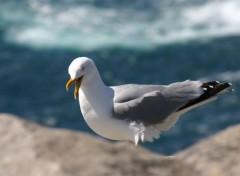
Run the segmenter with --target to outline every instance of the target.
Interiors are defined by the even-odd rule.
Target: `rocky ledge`
[[[111,143],[84,133],[76,132],[68,130],[47,128],[31,123],[9,114],[0,114],[0,176],[93,176],[144,176],[148,175],[155,176],[184,176],[188,175],[195,176],[238,176],[240,172],[240,125],[231,127],[209,138],[204,140],[185,150],[178,153],[171,157],[163,156],[156,154],[139,147],[135,147],[130,143],[127,142]]]

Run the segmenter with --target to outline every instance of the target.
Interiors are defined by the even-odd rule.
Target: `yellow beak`
[[[68,91],[71,85],[75,82],[74,97],[76,100],[79,94],[79,90],[81,85],[81,83],[83,76],[79,78],[74,80],[70,78],[69,80],[66,84],[66,90]]]

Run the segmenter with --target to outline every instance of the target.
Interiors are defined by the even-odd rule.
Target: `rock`
[[[185,176],[191,174],[192,176],[196,175],[194,170],[186,164],[178,161],[178,159],[174,157],[165,157],[150,152],[140,147],[134,147],[134,145],[128,142],[112,143],[99,139],[83,133],[60,129],[47,128],[31,123],[8,114],[0,114],[0,176],[51,176],[55,175],[60,176],[120,176],[135,176],[148,175],[155,176],[159,175],[164,176],[174,176],[172,175]]]
[[[236,176],[240,175],[240,124],[229,128],[211,137],[200,142],[189,148],[184,151],[177,153],[177,157],[182,160],[185,164],[190,165],[197,171],[200,176]]]
[[[111,143],[102,139],[94,137],[84,133],[61,129],[48,128],[28,122],[12,115],[6,114],[0,114],[0,176],[51,176],[55,175],[60,176],[142,176],[150,175],[153,176],[184,176],[188,175],[195,176],[238,176],[240,172],[240,126],[231,127],[224,131],[198,143],[188,149],[178,153],[172,157],[158,155],[140,147],[135,147],[132,143],[124,142]]]

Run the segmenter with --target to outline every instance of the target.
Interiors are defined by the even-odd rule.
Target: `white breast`
[[[80,94],[79,99],[81,111],[86,122],[91,129],[98,134],[106,138],[114,140],[132,140],[133,136],[133,135],[129,128],[129,123],[123,120],[120,120],[112,118],[110,114],[111,110],[104,110],[101,108],[96,108],[98,109],[102,109],[101,112],[96,113],[96,112],[92,106],[87,99],[82,91],[80,91]],[[101,106],[101,104],[98,105]]]

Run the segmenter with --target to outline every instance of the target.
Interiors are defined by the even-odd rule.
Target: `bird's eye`
[[[85,69],[85,67],[82,67],[81,70],[84,71]]]

